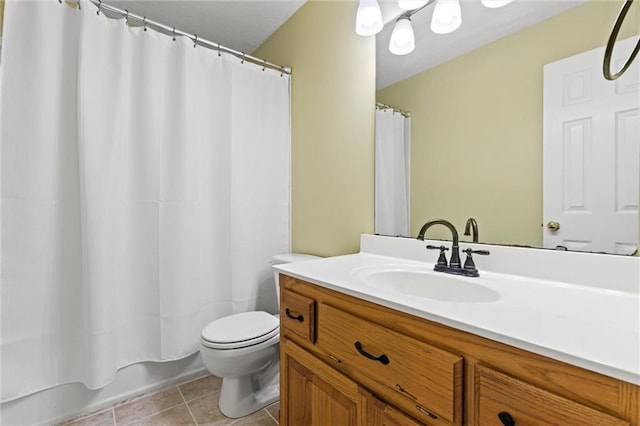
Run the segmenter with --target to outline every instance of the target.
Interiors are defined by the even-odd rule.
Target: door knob
[[[555,221],[549,221],[546,226],[547,226],[548,229],[553,232],[558,231],[560,228],[560,223]]]

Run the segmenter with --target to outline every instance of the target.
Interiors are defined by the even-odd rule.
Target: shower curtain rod
[[[146,18],[132,13],[125,9],[121,9],[104,3],[100,0],[90,0],[98,9],[98,13],[101,11],[107,11],[118,14],[128,20],[133,19],[143,24],[143,26],[159,30],[165,34],[175,36],[179,35],[188,37],[194,42],[194,46],[199,45],[220,52],[228,53],[240,59],[244,62],[246,61],[263,67],[263,71],[266,68],[277,70],[284,74],[292,74],[291,67],[274,64],[262,59],[232,49],[199,37],[195,34],[191,34],[167,25]],[[71,2],[64,0],[70,3],[77,3],[79,6],[79,0],[76,2]]]
[[[391,109],[392,111],[400,114],[407,118],[411,117],[411,112],[404,111],[386,104],[376,101],[376,108],[383,109]]]

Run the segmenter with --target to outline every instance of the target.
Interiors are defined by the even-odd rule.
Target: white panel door
[[[639,60],[620,78],[614,82],[605,80],[602,74],[603,47],[577,55],[544,66],[543,215],[543,247],[564,246],[571,250],[629,254],[636,250],[638,242],[638,202],[640,190],[640,69]],[[619,68],[636,42],[635,38],[617,42],[612,63]],[[554,221],[560,226],[557,230],[553,230]]]

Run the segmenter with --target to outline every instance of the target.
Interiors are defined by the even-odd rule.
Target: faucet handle
[[[445,251],[449,250],[448,248],[443,245],[439,246],[427,245],[426,248],[430,250],[440,250],[440,253],[437,261],[436,264],[437,267],[447,267],[448,265],[447,260],[445,255]]]
[[[470,248],[466,248],[468,249],[461,250],[469,256],[471,256],[471,254],[485,255],[489,255],[491,253],[487,250],[474,250]]]
[[[436,250],[445,251],[449,250],[448,248],[443,245],[439,246],[427,245],[426,248],[430,250]]]
[[[474,250],[470,248],[462,250],[467,256],[463,268],[470,276],[479,276],[479,274],[475,264],[472,258],[472,254],[487,255],[491,253],[487,250]]]

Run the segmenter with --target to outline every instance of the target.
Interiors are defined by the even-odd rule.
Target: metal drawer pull
[[[511,415],[507,412],[501,412],[497,414],[500,421],[501,421],[504,426],[516,426],[516,424],[514,420]]]
[[[388,365],[390,361],[388,357],[384,354],[383,354],[378,357],[376,357],[370,354],[363,350],[362,349],[362,345],[359,341],[355,341],[354,345],[357,351],[362,355],[369,359],[376,361],[378,361],[384,365]]]
[[[303,321],[304,323],[304,318],[301,314],[297,316],[292,315],[290,309],[288,308],[286,308],[285,313],[286,316],[294,320],[296,320],[302,323]]]

